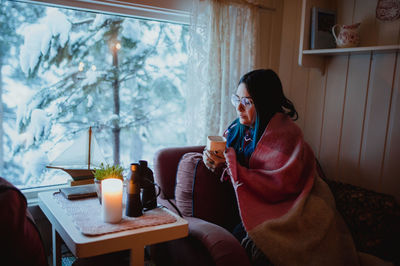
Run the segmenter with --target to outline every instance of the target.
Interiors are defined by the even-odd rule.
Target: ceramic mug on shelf
[[[341,25],[337,24],[332,27],[332,33],[335,39],[337,47],[339,48],[343,48],[354,47],[358,46],[360,41],[359,32],[360,23],[355,23],[357,24],[347,25]]]

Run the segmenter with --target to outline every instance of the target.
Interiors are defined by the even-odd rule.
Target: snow
[[[88,95],[87,100],[88,100],[87,103],[87,107],[89,108],[93,106],[94,102],[93,97],[90,95]]]
[[[119,116],[115,114],[113,114],[109,116],[108,121],[110,121],[110,122],[115,120],[119,120]]]
[[[43,25],[34,24],[26,27],[24,34],[24,44],[21,48],[20,53],[20,63],[22,71],[26,74],[29,74],[30,71],[34,69],[39,60],[41,53],[41,49],[43,45],[41,43],[43,39],[43,35],[47,33],[47,26]]]
[[[32,135],[33,136],[35,140],[39,141],[41,137],[47,133],[50,127],[50,120],[47,115],[47,113],[43,110],[39,109],[35,109],[32,111],[31,118],[31,122],[28,129],[27,133]]]
[[[17,88],[13,88],[16,90],[8,90],[8,92],[15,92],[10,95],[11,97],[15,97],[17,98],[13,98],[10,102],[15,102],[17,106],[16,120],[16,124],[17,128],[20,123],[25,121],[26,116],[27,112],[28,103],[29,103],[31,99],[34,94],[34,92],[28,89],[24,90],[24,89],[21,90]],[[22,86],[21,86],[18,88],[27,88]]]
[[[33,136],[27,133],[22,133],[14,136],[13,140],[13,144],[12,149],[15,150],[16,150],[22,147],[26,147],[32,145],[33,143]]]
[[[31,114],[31,121],[26,132],[20,134],[14,137],[14,149],[21,146],[25,150],[30,149],[28,148],[36,142],[34,141],[40,141],[43,135],[48,134],[50,127],[50,120],[46,112],[40,109],[34,109]]]
[[[105,21],[109,16],[101,14],[96,14],[95,20],[94,20],[92,24],[91,29],[95,29],[103,24]]]
[[[98,78],[100,75],[99,76],[99,72],[95,71],[91,71],[91,70],[87,72],[86,73],[86,78],[81,82],[82,86],[90,85],[96,83],[98,79]]]
[[[45,153],[41,150],[37,149],[38,150],[34,149],[26,152],[23,160],[24,166],[24,171],[23,175],[22,180],[23,183],[27,183],[29,178],[32,177],[38,178],[38,177],[42,176],[43,171],[46,169],[46,166],[48,162],[48,159]]]
[[[140,25],[138,20],[124,20],[122,24],[123,29],[121,33],[124,38],[130,39],[133,41],[139,40],[142,34],[141,33]]]
[[[44,21],[43,23],[47,25],[50,29],[53,37],[59,35],[60,46],[63,48],[68,40],[69,33],[71,29],[71,23],[70,23],[65,15],[57,9],[53,8],[48,8],[47,11],[47,16]]]
[[[92,42],[97,42],[103,39],[104,34],[105,30],[106,29],[101,29],[97,31],[95,35],[91,38],[92,40]]]
[[[71,28],[71,24],[63,13],[53,8],[48,8],[46,15],[38,24],[29,25],[24,27],[22,31],[24,38],[24,43],[21,48],[19,58],[22,71],[28,75],[35,67],[39,61],[40,55],[45,55],[48,51],[51,43],[52,37],[59,36],[60,45],[63,47],[68,40],[68,36]],[[51,49],[50,53],[54,55],[55,51]]]
[[[160,31],[159,26],[160,25],[156,24],[154,29],[151,31],[146,31],[146,34],[143,34],[142,38],[141,36],[141,42],[144,44],[149,45],[153,45],[155,44],[157,39],[158,39],[159,31]]]
[[[58,101],[54,101],[49,105],[50,106],[46,108],[46,112],[48,112],[49,116],[52,117],[56,116],[59,112],[60,110],[59,106],[59,102]]]

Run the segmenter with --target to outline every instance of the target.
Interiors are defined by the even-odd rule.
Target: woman
[[[234,147],[238,155],[239,162],[244,166],[248,166],[248,160],[263,132],[272,116],[278,112],[285,113],[297,121],[298,115],[292,103],[284,95],[280,79],[274,71],[261,69],[250,72],[244,75],[239,82],[236,94],[232,95],[231,101],[236,109],[238,117],[228,128],[224,134],[227,139],[227,147]],[[218,167],[221,167],[225,162],[225,158],[220,154],[211,153],[206,150],[204,153],[204,162],[209,169],[213,171]],[[261,89],[268,84],[269,89]]]
[[[236,109],[238,117],[226,130],[227,148],[223,155],[204,150],[203,161],[209,170],[225,169],[234,187],[243,227],[239,225],[233,233],[247,250],[253,263],[257,265],[268,265],[268,260],[275,265],[360,265],[352,238],[346,226],[335,209],[334,200],[327,185],[316,175],[315,158],[311,149],[304,140],[301,130],[292,120],[297,119],[297,113],[293,105],[284,95],[279,77],[274,71],[261,69],[249,72],[240,79],[236,93],[232,98],[232,102]]]

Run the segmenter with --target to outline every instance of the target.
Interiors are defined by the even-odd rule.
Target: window
[[[151,163],[155,151],[166,146],[178,146],[187,144],[183,122],[185,103],[182,90],[186,75],[188,25],[93,12],[4,0],[1,5],[0,26],[0,91],[2,99],[0,110],[0,174],[19,188],[28,188],[66,183],[70,176],[62,170],[47,168],[57,158],[74,161],[86,160],[88,148],[82,144],[70,149],[81,136],[86,136],[91,129],[99,148],[91,158],[102,158],[104,163],[119,164],[128,170],[130,163],[145,159]]]

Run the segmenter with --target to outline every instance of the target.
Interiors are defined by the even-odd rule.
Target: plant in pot
[[[109,164],[105,165],[101,163],[99,168],[95,168],[93,172],[94,176],[94,181],[96,189],[97,194],[100,204],[102,203],[101,196],[101,184],[102,180],[110,178],[114,178],[121,179],[123,182],[123,168],[119,165],[112,165],[110,166]]]

